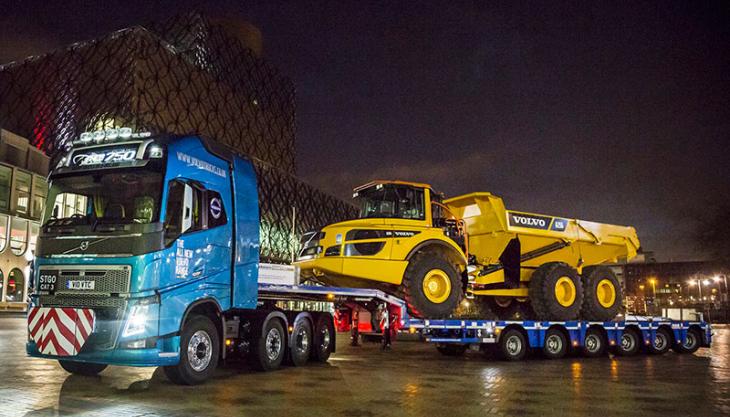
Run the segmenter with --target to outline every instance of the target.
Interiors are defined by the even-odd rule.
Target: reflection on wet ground
[[[377,416],[400,415],[412,416],[559,415],[639,415],[643,417],[675,415],[730,415],[730,329],[717,329],[713,349],[701,349],[696,354],[590,359],[576,357],[555,361],[532,359],[516,363],[487,360],[478,352],[470,352],[463,358],[441,357],[431,345],[411,342],[397,343],[392,351],[383,352],[371,343],[358,348],[347,346],[345,334],[338,339],[338,352],[327,365],[288,368],[268,374],[254,372],[240,366],[228,366],[218,372],[213,380],[203,386],[183,387],[172,385],[159,369],[110,367],[97,378],[70,376],[54,362],[29,358],[24,353],[25,331],[23,318],[0,316],[0,351],[4,353],[0,366],[0,416],[196,416],[200,415],[273,417],[278,416]]]

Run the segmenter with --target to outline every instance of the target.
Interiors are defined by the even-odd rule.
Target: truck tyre
[[[266,323],[257,339],[253,342],[251,359],[253,367],[260,371],[271,371],[279,368],[284,358],[286,350],[286,340],[287,336],[283,326],[280,320],[273,318]]]
[[[220,350],[220,340],[216,326],[208,317],[201,315],[196,315],[189,318],[183,327],[180,338],[180,357],[178,365],[166,366],[163,369],[166,375],[172,382],[182,385],[194,385],[202,383],[210,377],[217,366]]]
[[[596,328],[589,328],[586,333],[586,334],[583,346],[583,352],[584,356],[592,358],[595,357],[600,357],[604,355],[606,351],[607,343],[606,337],[602,331]]]
[[[509,329],[501,334],[499,338],[499,352],[501,359],[509,361],[517,361],[521,360],[526,356],[529,346],[523,333],[516,329]]]
[[[655,337],[651,344],[648,345],[647,348],[648,353],[657,355],[666,353],[670,348],[672,344],[672,336],[670,332],[665,328],[658,328],[655,334]]]
[[[327,362],[333,350],[335,339],[334,323],[332,317],[329,313],[322,313],[317,318],[314,330],[314,344],[311,353],[311,359],[322,363]]]
[[[529,285],[529,298],[538,320],[556,320],[563,321],[576,319],[580,311],[583,295],[581,280],[575,269],[562,262],[545,263],[533,273]]]
[[[105,369],[106,369],[108,365],[104,364],[88,363],[63,360],[59,360],[59,363],[63,369],[70,373],[79,375],[90,376],[96,376]]]
[[[693,353],[699,349],[700,345],[701,337],[701,333],[695,329],[690,329],[687,333],[684,343],[678,344],[674,344],[672,347],[673,350],[678,353]]]
[[[437,254],[425,252],[416,255],[409,263],[403,278],[404,294],[409,310],[414,316],[424,318],[442,318],[448,316],[457,308],[463,293],[462,282],[456,269],[451,263]]]
[[[564,333],[558,329],[554,328],[548,330],[546,334],[543,349],[544,356],[549,359],[558,359],[563,357],[568,353],[569,342]]]
[[[616,353],[621,356],[632,356],[639,352],[642,342],[642,338],[638,331],[632,328],[631,328],[624,331],[620,340],[619,344],[616,349]]]
[[[441,344],[440,343],[435,346],[438,352],[445,356],[449,356],[454,357],[461,356],[465,353],[469,346],[465,344],[453,344],[455,343]]]
[[[308,319],[300,316],[294,323],[290,339],[289,350],[289,357],[290,361],[293,366],[304,366],[310,357],[313,343],[313,334],[312,327]]]
[[[582,315],[585,320],[603,321],[610,321],[617,315],[622,304],[623,296],[622,289],[619,280],[610,268],[604,266],[586,267],[582,273],[584,294],[583,296]]]

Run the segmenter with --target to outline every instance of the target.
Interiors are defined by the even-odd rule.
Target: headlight
[[[160,300],[158,295],[139,299],[135,305],[131,309],[127,318],[125,326],[122,333],[122,337],[134,336],[143,333],[146,329],[149,320],[153,320],[153,323],[156,324],[157,316],[157,312],[155,308],[159,307]]]
[[[144,305],[137,304],[132,307],[123,332],[122,336],[125,337],[131,336],[143,333],[146,327],[146,322],[149,315],[150,308],[150,304],[142,304]]]

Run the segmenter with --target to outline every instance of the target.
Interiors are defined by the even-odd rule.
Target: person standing
[[[389,350],[391,347],[391,339],[390,320],[388,308],[384,304],[379,305],[380,321],[380,325],[383,333],[382,342],[382,350]]]

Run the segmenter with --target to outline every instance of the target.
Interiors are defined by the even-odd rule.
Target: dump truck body
[[[509,271],[519,267],[519,282],[528,282],[535,269],[548,262],[563,262],[581,271],[583,267],[633,258],[639,247],[638,237],[634,228],[518,211],[507,210],[501,198],[486,192],[477,192],[448,199],[443,202],[454,214],[465,222],[468,233],[468,253],[474,256],[480,271],[473,276],[474,291],[483,286],[509,280]],[[519,249],[519,257],[506,251]],[[516,238],[520,244],[509,247]]]

